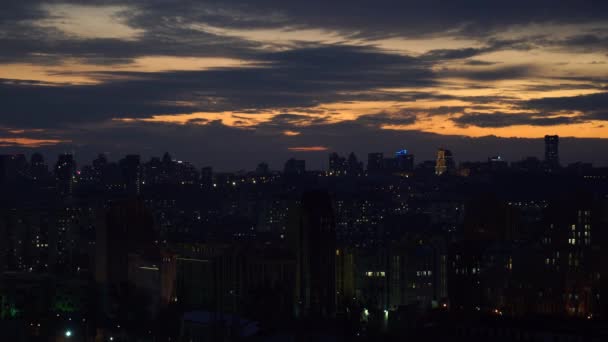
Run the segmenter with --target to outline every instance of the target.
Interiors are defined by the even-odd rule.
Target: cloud
[[[327,151],[328,149],[328,147],[322,146],[302,146],[298,147],[290,147],[286,148],[290,151],[297,152],[318,152]]]
[[[565,116],[559,116],[545,117],[538,113],[511,113],[494,112],[490,113],[468,113],[456,118],[449,119],[461,127],[474,126],[488,128],[494,128],[507,127],[517,125],[544,126],[550,126],[572,124],[586,122],[583,118],[579,117]]]
[[[115,118],[142,118],[154,115],[199,112],[274,108],[311,107],[319,104],[339,101],[383,99],[390,97],[402,99],[404,95],[396,96],[380,89],[395,87],[425,86],[434,85],[433,74],[426,62],[411,57],[394,54],[370,47],[340,46],[315,46],[291,51],[268,53],[258,56],[266,62],[249,67],[225,68],[197,71],[183,71],[148,73],[138,72],[116,72],[94,73],[103,83],[91,85],[56,85],[50,86],[6,80],[0,84],[0,124],[18,127],[43,127],[102,121]]]
[[[445,69],[437,73],[439,77],[450,77],[463,78],[476,81],[494,81],[499,80],[522,79],[535,75],[536,67],[532,65],[517,65],[513,66],[496,67],[481,70],[479,69]]]
[[[589,120],[599,120],[604,121],[608,120],[608,92],[603,92],[594,94],[566,97],[556,97],[533,99],[528,101],[522,105],[523,107],[555,112],[575,112],[580,113],[582,118]]]
[[[488,66],[497,64],[497,62],[484,61],[482,60],[471,59],[466,61],[465,62],[466,65],[475,66]]]
[[[359,38],[370,38],[404,36],[416,37],[448,32],[461,35],[486,36],[501,29],[515,25],[525,25],[531,23],[583,23],[605,21],[608,5],[600,0],[569,0],[556,2],[551,0],[540,0],[534,1],[516,0],[498,3],[479,0],[408,0],[404,1],[382,0],[370,2],[364,1],[355,5],[347,0],[329,1],[319,0],[299,1],[259,0],[254,3],[244,0],[209,0],[207,1],[177,1],[167,2],[157,1],[135,2],[140,4],[131,21],[133,25],[148,27],[155,23],[163,22],[159,18],[168,18],[179,17],[184,23],[197,23],[202,22],[218,27],[237,29],[266,29],[286,27],[324,29]]]
[[[383,112],[372,114],[368,114],[359,116],[354,122],[367,126],[380,128],[386,125],[409,125],[414,124],[417,120],[416,115],[408,111],[400,111],[392,113]]]
[[[274,30],[286,32],[308,29],[339,36],[344,42],[356,40],[371,40],[394,37],[411,38],[446,36],[471,37],[488,43],[487,47],[435,50],[426,57],[436,59],[451,59],[472,57],[479,54],[504,49],[529,49],[528,40],[501,40],[494,37],[499,31],[518,25],[606,23],[608,3],[593,0],[563,1],[539,0],[534,2],[519,0],[497,3],[478,0],[412,0],[402,1],[384,0],[354,4],[344,0],[332,1],[317,0],[301,1],[259,0],[254,3],[244,0],[187,0],[169,1],[147,0],[106,0],[91,6],[89,2],[69,0],[59,2],[6,0],[2,2],[0,18],[0,44],[3,48],[0,61],[9,62],[62,63],[67,56],[98,64],[126,63],[139,56],[156,56],[225,57],[249,59],[260,50],[272,48],[276,51],[284,47],[281,43],[269,41],[255,41],[252,30]],[[133,39],[76,35],[65,28],[75,18],[81,23],[80,30],[87,29],[82,22],[115,28],[93,14],[97,12],[107,13],[120,8],[119,23],[137,34]],[[599,36],[602,30],[591,33],[582,33],[563,40],[560,44],[570,46],[601,47],[606,38]],[[48,9],[62,8],[62,18]]]
[[[608,92],[602,92],[588,95],[584,95],[567,97],[549,97],[529,100],[525,105],[530,108],[535,108],[553,111],[563,111],[567,110],[572,111],[581,111],[585,112],[592,111],[599,111],[608,109]]]

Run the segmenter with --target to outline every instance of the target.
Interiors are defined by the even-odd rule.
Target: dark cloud
[[[430,50],[421,57],[432,61],[441,60],[465,59],[488,53],[504,50],[530,50],[534,45],[524,39],[518,40],[500,40],[493,38],[488,38],[486,46],[478,48],[472,48],[472,47],[456,49],[440,49]],[[478,61],[472,60],[473,61],[468,61],[470,65],[491,65],[496,63]]]
[[[85,63],[94,64],[126,64],[138,57],[149,56],[221,57],[248,59],[253,58],[262,44],[233,37],[228,37],[186,28],[173,28],[168,32],[161,33],[153,31],[146,31],[142,36],[135,40],[128,40],[112,38],[80,38],[68,36],[52,28],[45,28],[16,24],[10,31],[0,32],[0,43],[4,49],[0,53],[0,62],[24,62],[40,64],[61,64],[68,58],[78,59]]]
[[[483,61],[481,60],[472,59],[465,61],[466,66],[467,65],[474,66],[488,66],[497,64],[497,62]]]
[[[383,112],[380,113],[361,115],[354,121],[362,125],[380,128],[386,125],[410,125],[415,123],[417,119],[416,115],[408,111],[398,111],[400,112],[391,113]]]
[[[340,101],[396,98],[403,99],[403,95],[377,90],[383,88],[433,85],[433,74],[426,62],[410,57],[392,54],[368,47],[338,46],[319,46],[308,48],[260,55],[266,63],[250,67],[228,68],[199,71],[182,71],[151,73],[119,72],[99,73],[92,75],[105,81],[95,85],[64,85],[42,86],[34,84],[8,82],[0,83],[0,124],[33,127],[101,121],[106,119],[128,117],[132,118],[147,117],[157,114],[169,114],[202,111],[214,111],[271,108],[311,107],[319,104]]]
[[[496,67],[482,70],[478,69],[448,69],[438,72],[438,77],[455,77],[478,81],[490,81],[526,78],[533,75],[537,67],[530,65],[517,65],[515,66]]]
[[[550,126],[570,124],[585,122],[583,118],[579,117],[565,116],[557,116],[547,117],[540,115],[537,113],[517,113],[517,114],[497,112],[493,112],[491,113],[468,113],[456,118],[451,118],[451,121],[462,127],[473,126],[488,128],[496,128],[507,127],[517,125],[544,126]]]
[[[535,99],[528,101],[525,105],[530,108],[534,108],[551,111],[578,111],[585,112],[602,111],[608,109],[608,92],[602,92],[593,94],[568,97],[555,97]]]
[[[2,2],[0,14],[0,43],[3,47],[0,61],[23,61],[59,63],[66,57],[80,58],[95,63],[125,63],[138,56],[162,55],[183,56],[228,56],[249,59],[257,50],[265,45],[232,36],[220,35],[204,29],[211,27],[243,30],[261,28],[294,30],[307,28],[322,29],[341,32],[345,37],[366,39],[390,37],[456,36],[463,35],[472,36],[488,43],[486,47],[449,50],[437,50],[429,54],[428,58],[441,59],[464,58],[502,49],[529,49],[532,39],[516,41],[497,40],[491,36],[501,29],[514,25],[524,25],[530,23],[577,23],[604,22],[608,17],[608,5],[605,1],[585,0],[554,1],[550,0],[527,1],[519,0],[498,3],[481,0],[413,0],[401,1],[389,0],[353,2],[344,0],[333,1],[317,0],[301,1],[259,0],[254,2],[242,0],[181,0],[175,1],[153,0],[118,0],[96,1],[95,5],[124,5],[130,8],[120,14],[120,19],[133,28],[142,30],[137,40],[103,39],[80,39],[65,34],[53,28],[36,26],[35,22],[48,18],[48,13],[41,9],[40,4],[68,3],[91,6],[91,2],[70,0],[58,1],[21,1],[7,0]],[[568,38],[559,44],[570,46],[605,47],[606,38],[601,38],[600,31]]]
[[[327,123],[329,120],[329,118],[325,116],[321,117],[317,117],[308,115],[285,113],[273,116],[268,122],[266,122],[260,126],[271,126],[283,130],[293,128],[297,126],[314,124],[318,124]]]
[[[556,112],[580,112],[585,119],[590,120],[608,120],[608,92],[602,92],[604,93],[599,93],[569,97],[558,97],[534,99],[528,101],[521,106],[535,109]]]
[[[577,83],[556,83],[550,84],[539,84],[526,86],[522,87],[522,90],[529,91],[542,92],[547,91],[570,90],[580,90],[595,89],[600,90],[605,88],[598,84],[589,83],[585,84]]]
[[[339,31],[351,36],[367,38],[374,37],[409,36],[431,35],[448,31],[470,35],[487,35],[499,29],[518,24],[539,23],[585,23],[605,20],[608,9],[606,2],[599,0],[568,0],[564,1],[540,0],[535,1],[515,0],[504,2],[490,2],[483,0],[411,0],[401,1],[389,0],[352,2],[344,0],[330,1],[319,0],[299,1],[261,0],[253,2],[242,0],[219,0],[191,1],[134,1],[140,9],[131,22],[147,28],[153,23],[158,23],[160,18],[180,17],[184,22],[205,22],[215,26],[244,29],[259,28],[293,27],[300,28],[320,28]]]
[[[550,45],[554,45],[571,52],[573,51],[580,52],[587,52],[608,51],[608,36],[602,36],[595,34],[581,34],[568,37],[565,39],[553,41],[549,42]]]

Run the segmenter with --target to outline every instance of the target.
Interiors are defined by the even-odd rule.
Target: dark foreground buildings
[[[353,155],[330,154],[328,171],[309,171],[302,160],[290,159],[279,173],[263,162],[253,172],[219,173],[208,167],[196,169],[192,164],[165,156],[144,161],[134,154],[114,163],[101,155],[90,165],[82,165],[69,155],[62,155],[52,168],[42,155],[0,155],[0,329],[10,341],[53,341],[265,340],[298,339],[364,340],[422,338],[433,340],[604,340],[606,283],[608,212],[608,170],[583,163],[561,166],[555,138],[548,137],[544,161],[533,157],[509,163],[497,155],[482,162],[455,163],[456,154],[441,148],[436,159],[415,164],[412,153],[403,151],[387,157],[382,153],[371,153],[366,166]]]
[[[296,274],[295,282],[296,317],[332,318],[336,312],[336,227],[336,223],[331,200],[328,193],[319,191],[305,192],[301,199],[291,210],[290,215],[294,215],[290,221],[291,249],[295,256]]]

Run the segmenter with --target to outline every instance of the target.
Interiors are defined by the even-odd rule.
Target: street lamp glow
[[[66,338],[67,336],[68,338],[72,336],[72,334],[71,330],[66,330],[65,334]]]

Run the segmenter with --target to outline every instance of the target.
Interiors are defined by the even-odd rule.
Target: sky
[[[563,163],[581,160],[608,167],[608,76],[608,1],[524,0],[498,1],[474,0],[376,0],[372,1],[312,0],[132,0],[80,1],[4,0],[0,2],[0,153],[45,152],[52,163],[57,153],[74,153],[77,159],[88,163],[100,151],[115,160],[133,152],[145,157],[170,152],[175,158],[226,170],[253,169],[258,162],[267,161],[273,169],[280,169],[287,158],[306,159],[311,168],[327,167],[327,154],[355,152],[364,160],[369,151],[390,154],[404,148],[416,155],[416,161],[432,159],[438,147],[451,149],[457,161],[482,160],[497,154],[508,160],[518,160],[528,155],[542,157],[544,134],[557,134],[561,137],[560,152]]]

